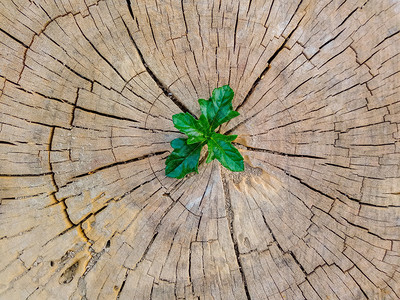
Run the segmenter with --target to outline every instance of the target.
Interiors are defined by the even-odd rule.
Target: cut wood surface
[[[228,1],[223,0],[0,0],[0,299],[367,299],[400,299],[400,2],[396,0],[304,0],[299,1],[267,0]],[[220,128],[220,133],[238,134],[235,144],[245,159],[245,172],[230,173],[217,162],[201,163],[199,172],[178,180],[165,177],[165,159],[172,150],[169,141],[182,136],[173,126],[171,115],[182,112],[200,115],[197,99],[209,97],[213,89],[228,83],[236,93],[232,105],[242,114]]]

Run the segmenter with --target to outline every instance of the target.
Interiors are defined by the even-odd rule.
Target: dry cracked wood
[[[0,299],[361,299],[400,299],[400,2],[396,0],[328,0],[168,1],[146,0],[1,0],[0,9]],[[164,176],[164,162],[171,150],[169,142],[180,135],[171,122],[172,115],[184,111],[199,115],[197,98],[208,98],[213,88],[229,83],[236,93],[233,106],[242,114],[220,130],[239,135],[236,143],[246,160],[246,172],[233,174],[222,169],[219,163],[201,164],[199,173],[178,181]]]

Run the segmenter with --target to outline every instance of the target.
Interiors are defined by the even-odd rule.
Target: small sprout
[[[198,173],[198,168],[201,150],[203,146],[207,144],[208,148],[208,156],[206,162],[208,163],[216,159],[225,167],[234,172],[239,172],[244,170],[244,164],[242,154],[230,143],[236,139],[237,135],[224,135],[214,132],[220,125],[239,115],[240,114],[232,109],[232,101],[234,94],[233,90],[227,85],[214,89],[210,100],[198,99],[202,115],[197,119],[188,113],[182,113],[173,115],[173,123],[176,128],[189,137],[187,138],[177,138],[172,141],[171,145],[174,149],[166,160],[166,167],[165,172],[166,176],[180,179],[192,172]]]

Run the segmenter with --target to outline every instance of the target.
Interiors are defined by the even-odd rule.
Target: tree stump
[[[0,5],[0,250],[0,299],[400,299],[400,2],[395,0],[372,1],[260,0],[235,1],[73,0],[1,0]],[[213,89],[228,83],[236,93],[232,105],[242,114],[221,128],[220,132],[240,135],[235,142],[245,159],[245,173],[232,173],[222,168],[218,162],[201,163],[198,173],[179,180],[165,177],[165,160],[171,151],[169,141],[182,136],[172,125],[172,115],[184,111],[199,116],[198,98],[208,98]]]

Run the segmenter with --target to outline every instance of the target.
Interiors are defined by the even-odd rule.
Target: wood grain
[[[2,0],[0,7],[0,299],[400,299],[400,2],[391,0],[335,1],[302,0],[298,1],[258,0],[231,1],[69,0]],[[198,98],[208,98],[213,89],[228,83],[235,90],[234,107],[241,115],[222,127],[220,132],[240,135],[235,143],[245,158],[246,165],[244,173],[230,173],[217,163],[200,163],[199,172],[178,180],[165,177],[165,159],[172,150],[168,142],[182,135],[172,125],[172,115],[183,111],[199,115]]]

